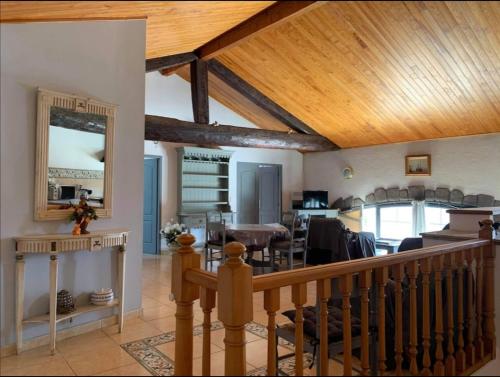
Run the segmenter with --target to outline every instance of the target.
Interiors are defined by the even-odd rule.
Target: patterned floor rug
[[[128,343],[122,345],[122,348],[136,360],[146,369],[155,376],[174,376],[174,361],[161,352],[157,347],[166,343],[175,341],[175,331],[171,331],[160,335]],[[294,376],[295,358],[292,356],[279,362],[280,374]],[[267,330],[265,326],[252,322],[245,326],[247,331],[263,339],[267,339]],[[250,376],[266,376],[266,368],[262,367],[246,372]],[[280,338],[279,345],[293,352],[294,349],[292,344]],[[203,333],[202,325],[194,327],[193,336],[200,335]],[[222,322],[214,322],[212,325],[212,331],[223,329]],[[312,358],[312,354],[304,354],[304,365],[310,365]]]

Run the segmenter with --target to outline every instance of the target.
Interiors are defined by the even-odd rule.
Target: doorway
[[[282,183],[282,165],[257,163],[238,162],[237,167],[237,201],[238,223],[257,224],[276,223],[280,221],[281,213]]]
[[[162,157],[158,156],[148,156],[144,156],[144,200],[143,223],[143,252],[149,254],[159,254],[161,246],[160,230],[161,218],[161,171]]]

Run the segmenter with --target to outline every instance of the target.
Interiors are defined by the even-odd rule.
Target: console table
[[[128,234],[128,230],[120,229],[114,230],[97,231],[89,234],[76,236],[69,234],[30,235],[15,238],[16,244],[16,317],[17,353],[22,352],[23,338],[23,325],[30,323],[49,323],[50,348],[53,355],[55,352],[57,323],[74,318],[82,314],[107,309],[111,307],[118,307],[119,332],[123,329],[124,309],[125,252]],[[110,305],[102,306],[97,306],[90,304],[78,307],[71,314],[57,315],[58,267],[58,255],[62,253],[86,250],[92,252],[97,252],[114,247],[118,247],[118,261],[117,265],[118,271],[117,294],[114,301]],[[50,297],[49,314],[42,315],[25,319],[24,314],[25,257],[34,254],[48,254],[50,266]]]

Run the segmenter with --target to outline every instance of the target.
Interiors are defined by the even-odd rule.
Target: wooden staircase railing
[[[176,320],[175,375],[193,375],[193,303],[199,299],[204,314],[203,333],[202,375],[210,375],[210,333],[213,309],[217,306],[217,317],[225,327],[225,375],[246,375],[245,327],[253,318],[253,295],[257,292],[264,292],[263,304],[268,317],[267,375],[276,375],[276,315],[280,308],[280,289],[291,286],[291,300],[296,310],[295,327],[295,375],[300,376],[304,372],[303,357],[304,336],[303,329],[303,312],[307,299],[308,282],[315,285],[319,314],[319,372],[324,376],[329,374],[328,323],[328,301],[332,296],[331,279],[338,279],[342,301],[343,331],[343,375],[352,375],[353,370],[351,320],[351,298],[353,287],[353,275],[357,276],[359,282],[361,331],[360,364],[361,375],[368,375],[374,372],[380,375],[386,374],[386,287],[390,282],[394,289],[394,332],[395,374],[400,375],[408,372],[413,375],[469,375],[496,357],[494,268],[495,264],[495,246],[492,239],[493,230],[491,220],[485,220],[478,239],[441,245],[395,254],[275,273],[253,277],[252,268],[243,262],[244,245],[234,242],[226,245],[225,252],[228,257],[225,264],[220,266],[217,274],[200,269],[200,257],[191,246],[196,242],[191,234],[183,234],[177,238],[181,246],[173,256],[172,267],[172,291],[177,305]],[[377,370],[372,372],[370,364],[370,304],[377,307]],[[403,285],[409,288],[409,341],[405,350],[403,337],[405,318],[403,299]],[[375,290],[377,303],[370,303],[370,293]],[[405,355],[409,363],[409,371],[403,370]],[[418,313],[423,316],[419,324]],[[456,298],[458,310],[454,310]],[[431,312],[431,300],[435,302]]]

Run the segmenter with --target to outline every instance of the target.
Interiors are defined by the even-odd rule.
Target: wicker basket
[[[61,290],[57,295],[57,314],[67,314],[72,312],[76,309],[75,308],[74,300],[72,296],[69,292],[65,290]]]

